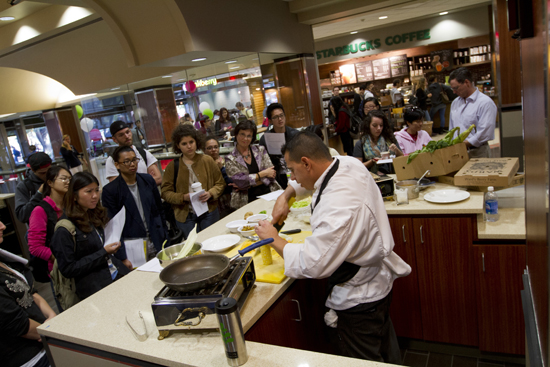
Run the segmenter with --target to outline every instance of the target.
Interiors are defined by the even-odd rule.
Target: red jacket
[[[348,132],[350,124],[350,119],[347,113],[341,110],[338,113],[337,119],[335,121],[335,132],[338,133],[343,133]]]

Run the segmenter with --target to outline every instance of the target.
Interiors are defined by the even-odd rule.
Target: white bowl
[[[238,229],[238,231],[241,235],[246,236],[251,236],[255,234],[255,229],[254,229],[247,231],[243,231],[243,227],[246,227],[244,226],[240,226]],[[251,226],[255,227],[259,225],[256,223],[249,223],[245,225],[247,226]]]
[[[214,252],[222,252],[232,247],[237,244],[242,239],[237,235],[221,235],[219,236],[213,237],[204,241],[203,240],[203,245],[202,249],[205,251]]]
[[[247,218],[247,221],[250,223],[259,223],[260,220],[265,220],[269,217],[268,216],[267,214],[255,214],[257,215],[253,215]]]
[[[226,227],[233,233],[238,233],[238,228],[247,224],[248,224],[248,221],[246,220],[234,220],[236,221],[232,221],[226,224]]]

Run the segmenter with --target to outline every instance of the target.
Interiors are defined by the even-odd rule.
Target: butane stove
[[[236,299],[241,309],[253,287],[256,278],[252,257],[242,257],[233,261],[223,279],[216,283],[200,290],[189,292],[174,291],[165,285],[155,297],[152,308],[159,335],[158,339],[161,340],[168,336],[171,331],[178,330],[190,330],[217,329],[219,326],[215,312],[215,304],[217,300],[228,297]]]

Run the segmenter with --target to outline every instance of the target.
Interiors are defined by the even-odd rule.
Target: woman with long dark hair
[[[226,133],[232,131],[236,125],[236,123],[229,113],[228,108],[222,107],[219,114],[219,119],[215,123],[215,134],[218,139],[222,139]]]
[[[55,231],[51,244],[53,253],[57,261],[60,272],[65,278],[74,278],[76,285],[76,293],[81,300],[90,296],[128,273],[132,266],[119,242],[105,244],[104,227],[108,221],[107,210],[100,204],[99,182],[95,176],[87,172],[81,172],[74,175],[64,199],[65,214],[59,219],[68,219],[75,227],[74,235],[66,228],[60,227]],[[114,256],[118,252],[118,256]]]
[[[375,174],[379,171],[386,173],[392,173],[392,164],[378,165],[376,163],[381,157],[381,152],[386,152],[390,151],[397,156],[402,156],[403,154],[395,137],[391,130],[388,120],[384,112],[376,110],[372,110],[365,118],[361,127],[361,139],[356,143],[354,151],[354,157],[358,158],[364,165],[368,169]]]

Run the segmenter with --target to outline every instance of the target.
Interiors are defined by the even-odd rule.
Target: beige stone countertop
[[[522,240],[526,240],[525,213],[525,208],[499,208],[499,219],[495,222],[485,222],[483,218],[483,214],[478,214],[477,219],[478,235],[478,239],[496,239],[511,240],[515,239]]]
[[[0,200],[3,200],[8,199],[15,196],[15,194],[13,193],[10,193],[6,194],[0,194]]]
[[[133,271],[132,273],[95,294],[40,326],[39,333],[46,336],[150,362],[168,366],[227,366],[223,344],[219,333],[214,331],[197,330],[192,332],[176,332],[159,342],[151,306],[154,297],[163,286],[156,273]],[[246,366],[344,366],[389,366],[385,364],[251,342],[246,343],[249,359]],[[293,281],[288,278],[280,284],[257,283],[241,311],[241,315],[244,331],[248,330],[283,293]],[[266,210],[269,214],[275,202],[257,200],[216,223],[198,235],[199,242],[211,237],[230,233],[224,225],[229,221],[243,218],[245,212],[252,211],[257,214],[260,210]],[[126,323],[126,315],[134,322],[140,321],[137,317],[140,310],[146,322],[148,338],[140,343],[131,333]],[[301,228],[308,231],[309,226],[290,216],[287,220],[284,229]]]
[[[470,195],[468,199],[455,203],[432,203],[424,200],[424,196],[428,193],[439,190],[462,189],[454,186],[437,182],[435,184],[421,191],[418,198],[410,200],[408,204],[399,205],[394,201],[385,201],[385,207],[388,215],[417,215],[428,214],[432,215],[447,214],[479,214],[483,213],[483,192],[469,191]]]

